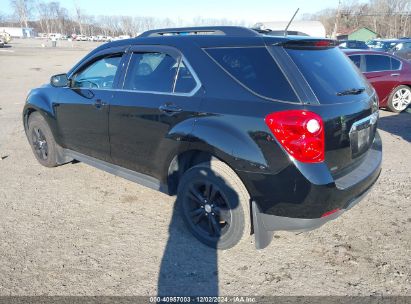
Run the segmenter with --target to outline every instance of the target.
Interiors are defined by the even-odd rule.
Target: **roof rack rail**
[[[251,29],[245,27],[235,26],[204,26],[202,27],[192,27],[172,28],[152,30],[144,32],[141,35],[137,36],[141,38],[146,37],[173,36],[176,35],[219,35],[234,36],[251,37],[260,36],[257,32]]]

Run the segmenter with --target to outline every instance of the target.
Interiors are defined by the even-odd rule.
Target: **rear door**
[[[388,96],[397,85],[400,78],[400,65],[398,65],[399,62],[389,56],[381,55],[377,55],[366,54],[364,57],[364,65],[363,70],[364,74],[376,90],[380,101],[385,101]]]
[[[55,106],[58,127],[61,135],[64,147],[101,160],[109,160],[110,156],[110,150],[108,132],[108,115],[109,105],[112,100],[116,81],[118,77],[124,51],[123,49],[115,49],[111,50],[107,50],[93,58],[78,69],[71,77],[71,86],[63,89]]]
[[[136,46],[129,50],[129,61],[126,74],[122,78],[121,90],[116,91],[110,108],[109,125],[111,156],[114,163],[123,167],[158,178],[160,178],[164,166],[171,161],[170,156],[174,156],[182,146],[186,145],[185,139],[191,130],[200,105],[201,95],[199,90],[201,85],[195,73],[179,51],[171,47],[151,46]]]

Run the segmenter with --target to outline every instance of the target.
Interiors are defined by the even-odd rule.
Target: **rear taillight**
[[[324,152],[325,148],[324,137],[324,127],[322,119],[318,114],[309,111],[299,110],[291,110],[268,114],[265,119],[267,125],[275,137],[289,154],[297,160],[306,163],[318,163],[324,161]]]

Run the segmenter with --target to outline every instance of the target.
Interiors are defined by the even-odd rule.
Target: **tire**
[[[397,113],[399,113],[403,111],[410,105],[411,101],[411,88],[407,86],[403,85],[400,85],[390,94],[387,105],[390,111]]]
[[[34,154],[36,158],[40,164],[46,167],[54,167],[58,166],[57,156],[57,146],[49,126],[41,114],[36,112],[30,115],[28,123],[28,129],[27,136],[31,147]]]
[[[217,160],[202,163],[191,168],[185,172],[179,184],[177,202],[180,206],[182,215],[185,222],[191,233],[200,241],[210,247],[221,249],[229,249],[249,238],[251,230],[250,198],[248,192],[240,179],[237,175],[229,166],[222,162]]]

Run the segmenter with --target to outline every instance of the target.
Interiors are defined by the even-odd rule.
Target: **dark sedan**
[[[339,47],[343,49],[369,49],[368,45],[365,42],[356,40],[345,40],[340,42]]]
[[[404,41],[397,44],[390,52],[395,55],[399,57],[403,58],[407,60],[411,60],[411,39],[407,40],[404,40]]]
[[[368,80],[375,88],[379,97],[380,103],[380,107],[385,107],[394,112],[399,113],[406,109],[411,102],[411,63],[408,61],[388,53],[369,50],[345,50],[345,52],[348,56],[357,66],[363,73]]]

